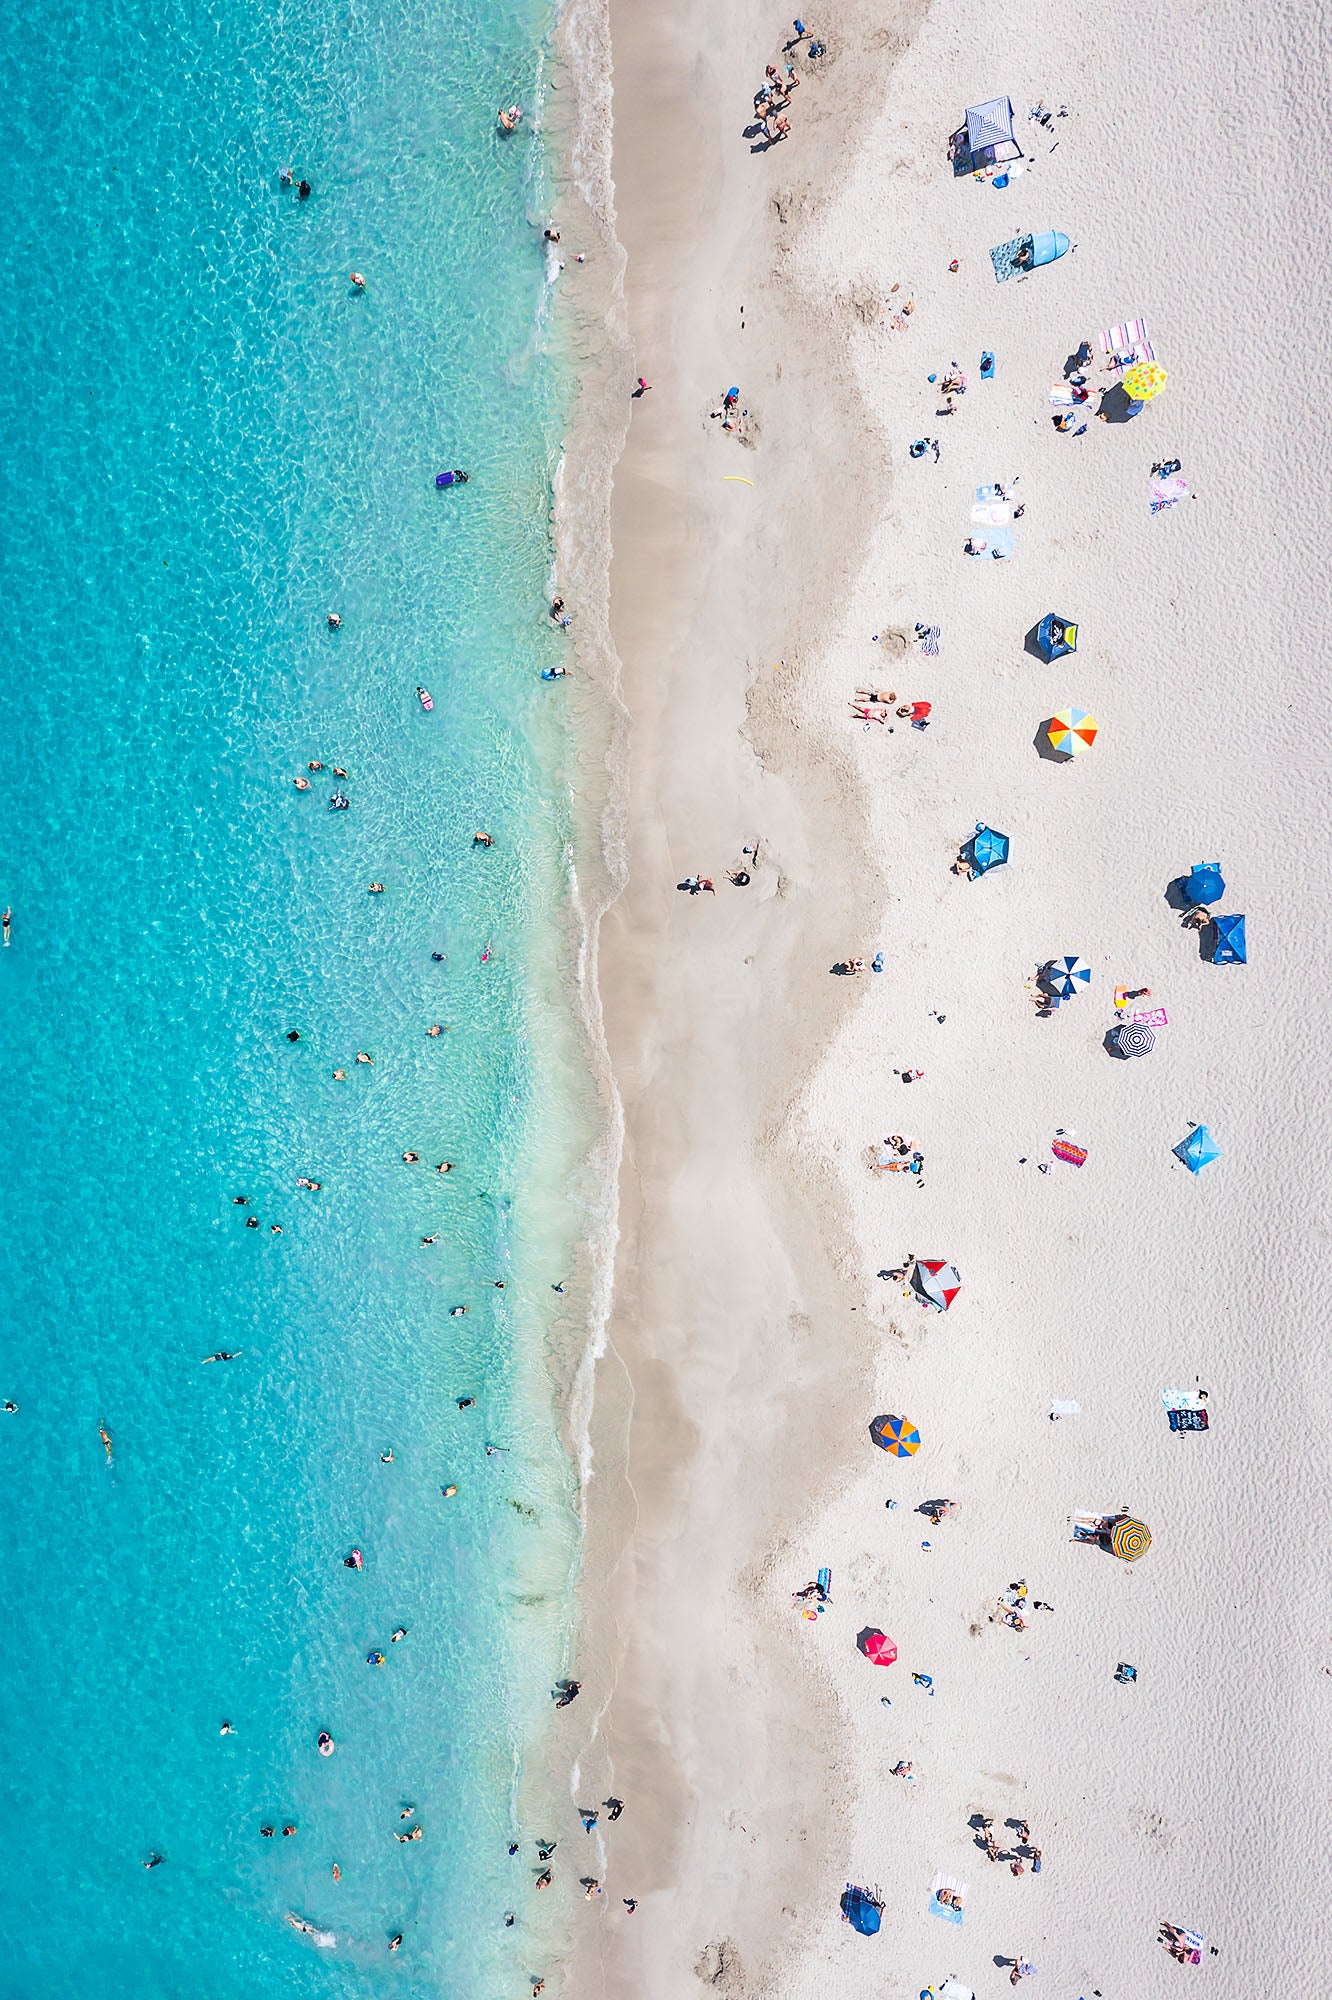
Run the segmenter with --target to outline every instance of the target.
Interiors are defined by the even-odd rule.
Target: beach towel
[[[1013,514],[1011,503],[1004,501],[992,501],[988,502],[978,502],[970,509],[970,518],[973,524],[998,526],[1012,520]]]
[[[1154,478],[1151,483],[1150,513],[1154,516],[1176,504],[1189,494],[1188,484],[1180,475],[1173,474],[1163,478]]]
[[[1195,1410],[1206,1408],[1206,1400],[1196,1392],[1164,1389],[1160,1392],[1162,1401],[1166,1409]]]
[[[1208,1412],[1204,1409],[1171,1409],[1168,1413],[1168,1420],[1171,1431],[1176,1433],[1195,1432],[1205,1432],[1209,1426]]]
[[[1156,355],[1148,337],[1145,320],[1135,319],[1104,330],[1099,337],[1102,351],[1119,358],[1121,366],[1136,360],[1156,360]]]
[[[1078,1510],[1071,1515],[1072,1539],[1083,1542],[1099,1540],[1105,1529],[1105,1525],[1109,1517],[1098,1511]]]
[[[941,629],[938,625],[926,626],[922,625],[917,627],[917,632],[922,652],[928,656],[938,656],[938,642],[941,635]]]
[[[1029,239],[1029,235],[1023,235],[990,249],[990,255],[997,282],[1005,282],[1023,269],[1017,263],[1017,256]]]
[[[1135,1024],[1146,1025],[1154,1028],[1168,1026],[1168,1015],[1163,1006],[1150,1009],[1132,1011],[1129,1016],[1130,1021]]]
[[[1086,1149],[1067,1139],[1057,1138],[1052,1141],[1051,1150],[1054,1157],[1066,1163],[1079,1167],[1084,1164],[1088,1156]]]
[[[974,496],[978,503],[998,501],[1004,501],[1009,497],[997,481],[976,487]]]
[[[1048,393],[1048,399],[1051,405],[1058,407],[1070,408],[1075,406],[1077,400],[1071,387],[1064,384],[1052,386]]]
[[[939,1901],[939,1891],[944,1890],[955,1894],[965,1903],[966,1886],[956,1878],[940,1873],[931,1882],[929,1907],[932,1913],[956,1925],[961,1925],[963,1921],[963,1910]]]
[[[1052,1401],[1050,1413],[1052,1417],[1061,1417],[1080,1414],[1080,1406],[1076,1401],[1064,1399]]]
[[[986,535],[972,538],[972,546],[968,553],[974,558],[1001,560],[1012,556],[1015,544],[1014,532],[1011,526],[1000,525],[989,530]]]

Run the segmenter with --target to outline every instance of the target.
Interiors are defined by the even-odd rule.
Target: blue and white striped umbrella
[[[1090,964],[1076,956],[1068,955],[1048,962],[1043,972],[1043,980],[1048,990],[1061,999],[1071,998],[1090,984],[1092,974]]]

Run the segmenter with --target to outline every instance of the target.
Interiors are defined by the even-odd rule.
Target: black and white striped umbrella
[[[1155,1036],[1151,1028],[1139,1023],[1124,1023],[1116,1030],[1116,1045],[1120,1054],[1126,1057],[1144,1056],[1155,1047]]]

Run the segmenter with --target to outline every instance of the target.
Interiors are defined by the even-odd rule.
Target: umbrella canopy
[[[1097,721],[1091,713],[1071,707],[1056,713],[1049,723],[1047,731],[1049,741],[1054,749],[1070,758],[1075,757],[1094,743],[1098,730]]]
[[[919,1431],[907,1418],[889,1415],[877,1416],[870,1426],[870,1435],[875,1444],[896,1457],[907,1457],[915,1454],[921,1443]]]
[[[947,1310],[961,1288],[961,1280],[956,1268],[944,1260],[917,1259],[913,1267],[912,1283],[923,1298],[941,1310]]]
[[[1136,1023],[1123,1023],[1115,1031],[1115,1044],[1120,1054],[1126,1057],[1139,1057],[1151,1052],[1155,1045],[1155,1035],[1149,1027]]]
[[[882,1904],[867,1890],[857,1886],[848,1884],[841,1898],[842,1917],[859,1933],[867,1936],[876,1934],[880,1928]]]
[[[1047,989],[1063,1000],[1073,997],[1091,983],[1091,966],[1072,954],[1050,961],[1043,969],[1042,977]]]
[[[1218,862],[1194,864],[1185,884],[1185,892],[1191,904],[1210,904],[1220,899],[1225,892],[1225,884]]]
[[[1122,378],[1122,386],[1133,401],[1144,402],[1151,400],[1164,389],[1167,379],[1166,370],[1157,362],[1144,360],[1136,363],[1125,372]]]
[[[1010,837],[977,822],[974,836],[966,845],[966,858],[970,863],[973,880],[995,866],[1006,864],[1009,858]]]
[[[1211,958],[1213,964],[1247,963],[1247,949],[1245,931],[1245,917],[1241,915],[1223,915],[1213,918],[1215,937]]]
[[[1040,620],[1037,629],[1037,645],[1048,663],[1076,651],[1078,628],[1076,624],[1050,612]]]
[[[1110,1545],[1113,1553],[1125,1561],[1135,1561],[1150,1547],[1152,1537],[1149,1530],[1145,1524],[1135,1519],[1125,1516],[1120,1518],[1112,1525]]]
[[[889,1666],[897,1661],[898,1653],[897,1645],[886,1635],[876,1630],[868,1633],[864,1636],[861,1646],[864,1657],[873,1665]]]
[[[974,160],[991,163],[1021,159],[1022,152],[1014,137],[1012,104],[1009,98],[1001,97],[967,108],[965,115],[968,149]]]
[[[1177,1157],[1196,1175],[1206,1165],[1220,1157],[1221,1149],[1217,1147],[1206,1126],[1196,1126],[1187,1138],[1172,1149]]]

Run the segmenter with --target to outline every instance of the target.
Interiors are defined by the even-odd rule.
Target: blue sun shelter
[[[1009,97],[998,97],[984,103],[968,107],[965,114],[967,145],[973,170],[1023,158],[1022,150],[1014,136],[1012,103]]]
[[[1220,1157],[1222,1151],[1215,1143],[1206,1127],[1199,1125],[1182,1141],[1171,1150],[1194,1175],[1198,1174],[1203,1167]]]
[[[1204,863],[1195,863],[1185,883],[1185,892],[1190,903],[1196,905],[1209,905],[1219,900],[1224,895],[1226,886],[1218,863]]]
[[[1009,837],[978,822],[973,836],[963,849],[963,858],[970,866],[973,880],[994,867],[1006,864],[1009,858],[1010,844]]]
[[[1212,921],[1214,934],[1210,962],[1215,965],[1247,964],[1247,951],[1244,914],[1215,916]]]
[[[1078,624],[1053,613],[1048,613],[1039,621],[1036,634],[1038,649],[1048,664],[1077,650]]]
[[[841,1908],[843,1917],[860,1935],[871,1936],[880,1930],[882,1905],[869,1890],[849,1883],[841,1896]]]

